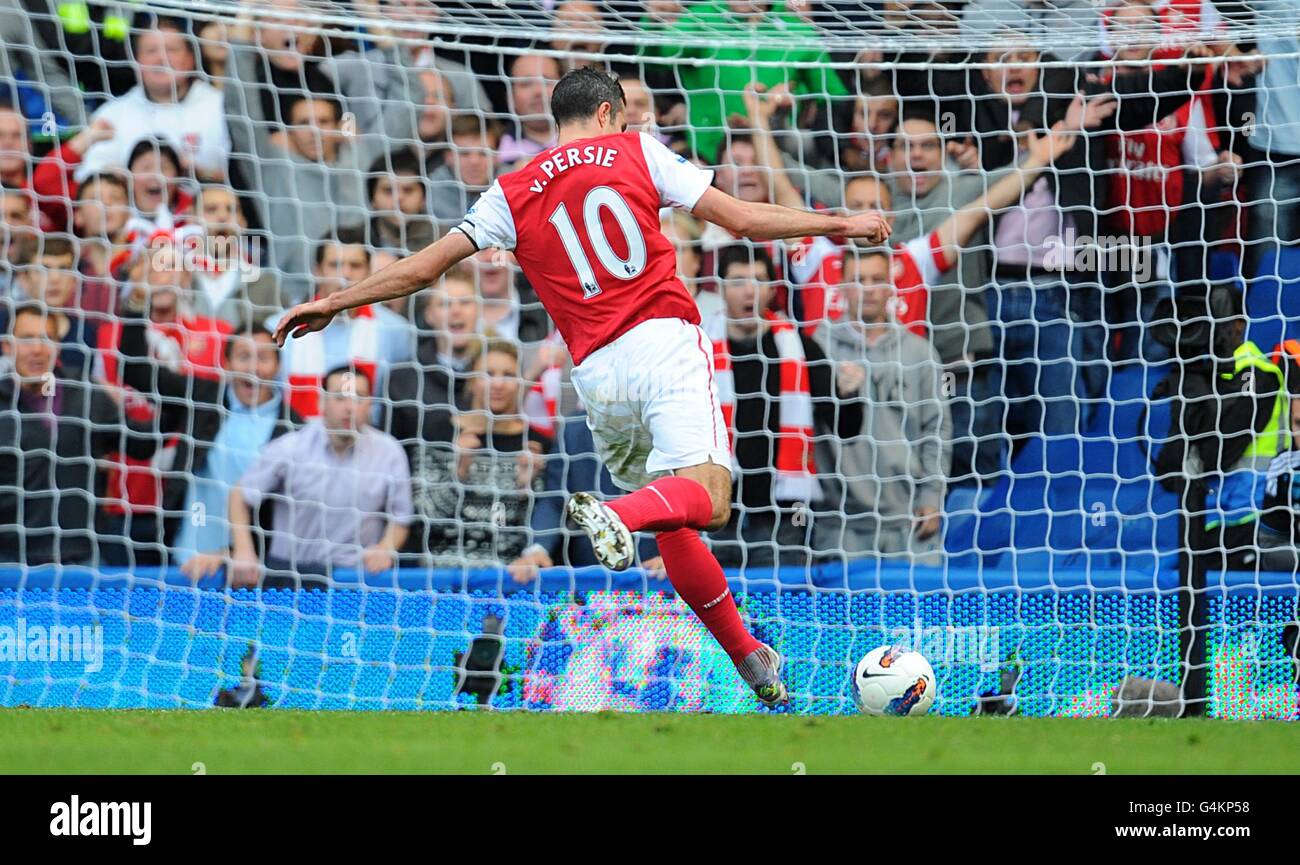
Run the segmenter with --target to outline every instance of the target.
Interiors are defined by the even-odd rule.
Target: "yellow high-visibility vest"
[[[1271,458],[1281,452],[1289,449],[1290,443],[1289,423],[1284,423],[1283,418],[1288,415],[1288,398],[1282,369],[1274,363],[1251,341],[1247,340],[1234,351],[1235,367],[1233,373],[1223,373],[1222,377],[1227,380],[1249,368],[1255,369],[1256,375],[1269,374],[1275,376],[1278,383],[1278,389],[1269,421],[1265,428],[1256,435],[1242,458],[1264,457]]]

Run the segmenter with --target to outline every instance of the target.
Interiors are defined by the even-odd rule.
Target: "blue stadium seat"
[[[955,489],[949,498],[946,546],[951,562],[978,563],[987,568],[1013,564],[1017,569],[1110,568],[1155,569],[1159,559],[1177,550],[1176,497],[1153,480],[1147,441],[1162,436],[1169,423],[1168,402],[1149,403],[1149,394],[1170,370],[1168,364],[1135,366],[1112,375],[1107,402],[1095,412],[1082,436],[1031,440],[1014,459],[1009,471],[987,490]]]
[[[1239,280],[1241,276],[1241,261],[1236,253],[1223,250],[1212,251],[1209,258],[1208,276],[1212,280],[1218,282],[1233,280]]]
[[[1249,320],[1247,336],[1268,354],[1285,338],[1300,337],[1300,247],[1284,247],[1266,250],[1261,257],[1257,270],[1247,285],[1245,297],[1245,311]]]

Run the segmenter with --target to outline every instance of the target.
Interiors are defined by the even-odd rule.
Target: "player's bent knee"
[[[724,496],[713,496],[713,515],[706,529],[711,532],[719,530],[727,525],[730,519],[731,513],[730,490],[729,488]]]
[[[730,519],[732,493],[731,478],[729,470],[711,472],[705,485],[710,496],[712,507],[712,517],[707,527],[707,531],[716,531],[726,526]]]
[[[711,505],[711,518],[705,530],[716,531],[729,523],[731,513],[732,482],[730,468],[711,462],[676,470],[676,475],[694,480],[701,484],[709,494]]]

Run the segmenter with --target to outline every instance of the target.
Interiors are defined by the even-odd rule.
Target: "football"
[[[903,645],[877,647],[859,661],[853,674],[852,689],[855,702],[862,713],[870,715],[924,715],[931,709],[937,692],[935,677],[931,666],[923,655]]]

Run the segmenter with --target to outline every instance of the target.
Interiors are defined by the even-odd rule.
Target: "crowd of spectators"
[[[614,494],[570,385],[567,351],[509,252],[486,249],[413,297],[344,314],[323,330],[278,348],[270,335],[287,306],[342,289],[442,236],[495,180],[554,143],[548,93],[567,68],[598,64],[623,82],[630,125],[715,172],[715,184],[738,197],[799,207],[886,210],[894,228],[889,247],[860,248],[836,238],[750,244],[680,211],[664,211],[662,227],[677,249],[677,274],[696,298],[732,436],[736,504],[732,523],[709,540],[725,566],[748,568],[870,556],[933,564],[943,560],[946,500],[953,489],[990,487],[1032,440],[1069,441],[1086,427],[1116,370],[1169,353],[1150,336],[1157,310],[1251,271],[1265,245],[1300,240],[1300,39],[1234,43],[1218,32],[1213,3],[1160,0],[1039,4],[1038,0],[857,4],[730,1],[646,3],[638,21],[622,5],[572,0],[496,4],[556,33],[549,41],[431,39],[448,6],[423,0],[352,0],[370,29],[319,26],[297,0],[269,0],[278,15],[195,20],[91,5],[86,22],[31,0],[34,25],[20,32],[0,8],[0,274],[0,562],[179,566],[194,579],[223,571],[235,586],[326,577],[335,569],[502,566],[522,584],[546,566],[592,564],[591,548],[565,528],[561,504],[575,490]],[[853,8],[901,32],[984,34],[992,48],[973,53],[748,48],[747,38],[814,35],[823,20],[852,21]],[[1038,38],[1066,19],[1097,37],[1076,50],[1045,53]],[[1106,236],[1132,240],[1140,253],[1113,268],[1083,254]],[[1273,415],[1281,381],[1242,428],[1290,438]],[[1058,120],[1085,131],[1069,149],[1053,149],[1048,131]],[[675,37],[630,47],[629,27]],[[1243,458],[1273,457],[1289,448],[1252,443]],[[639,561],[657,573],[657,550],[646,540]]]

